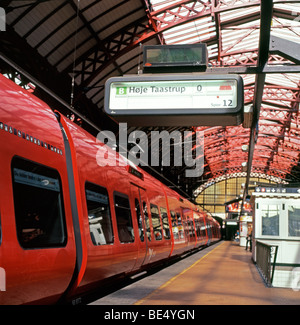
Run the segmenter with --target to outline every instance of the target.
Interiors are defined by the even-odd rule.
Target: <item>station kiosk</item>
[[[253,209],[253,246],[252,255],[254,262],[257,262],[257,248],[261,243],[276,248],[276,253],[271,258],[273,263],[275,257],[274,270],[274,276],[272,285],[275,287],[284,287],[300,289],[300,188],[285,188],[257,187],[252,194],[251,202]]]

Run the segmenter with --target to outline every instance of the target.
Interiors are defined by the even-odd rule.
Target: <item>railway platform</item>
[[[252,260],[252,254],[243,247],[239,246],[236,242],[228,241],[223,241],[197,252],[149,276],[143,277],[139,280],[117,291],[90,303],[92,305],[300,305],[300,291],[295,291],[291,289],[279,288],[268,288],[264,283],[255,265]]]

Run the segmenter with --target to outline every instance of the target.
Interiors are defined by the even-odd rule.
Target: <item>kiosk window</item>
[[[276,204],[270,204],[268,205],[262,205],[261,216],[262,214],[262,235],[279,236],[279,221],[280,205]]]
[[[87,204],[88,216],[90,232],[91,239],[94,245],[99,245],[112,244],[114,241],[110,210],[109,205],[109,199],[108,194],[106,188],[96,185],[87,182],[85,187]]]
[[[114,196],[115,210],[117,222],[119,239],[121,243],[127,243],[134,242],[134,234],[132,220],[130,205],[129,201],[128,196],[127,196],[123,194],[115,194]]]
[[[13,190],[17,235],[20,245],[24,248],[43,248],[65,246],[67,241],[62,191],[61,186],[61,182],[59,174],[56,170],[19,158],[14,157],[12,161]]]
[[[288,235],[292,237],[300,237],[300,207],[299,205],[297,206],[290,205],[288,208]]]

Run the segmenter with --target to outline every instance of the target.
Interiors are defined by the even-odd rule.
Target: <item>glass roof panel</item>
[[[161,30],[166,44],[187,44],[203,42],[207,44],[210,64],[217,66],[256,66],[259,50],[260,24],[260,1],[250,0],[194,1],[180,1],[150,0],[154,10],[159,10],[158,26]],[[280,171],[276,172],[278,161],[282,161],[282,169],[289,171],[294,164],[289,157],[295,157],[295,162],[299,157],[300,150],[299,128],[300,122],[295,110],[299,110],[300,94],[300,73],[291,73],[279,74],[271,73],[266,75],[265,85],[260,113],[259,129],[257,146],[254,150],[253,172],[263,170],[274,176],[283,175]],[[241,153],[240,145],[249,142],[249,128],[230,127],[226,128],[210,128],[198,127],[205,130],[206,148],[206,161],[209,168],[210,177],[221,175],[220,169],[241,172],[240,161],[247,161],[247,153]],[[271,28],[271,35],[293,42],[300,43],[300,2],[282,1],[274,1],[273,8],[273,16]],[[253,105],[255,82],[256,78],[254,74],[242,75],[244,81],[245,91],[245,106]],[[270,53],[268,64],[279,66],[285,64],[290,65],[294,63],[278,54]],[[224,136],[225,142],[215,138],[215,134]],[[241,140],[239,144],[234,141],[236,137]],[[290,154],[286,153],[288,147],[292,148]]]

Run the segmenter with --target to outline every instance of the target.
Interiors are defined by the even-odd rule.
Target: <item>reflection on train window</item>
[[[91,239],[94,245],[99,245],[112,244],[114,241],[109,203],[109,199],[108,194],[106,189],[100,186],[89,183],[86,183],[86,188],[85,186],[87,204],[88,216],[90,232]]]
[[[139,231],[140,240],[143,242],[144,242],[144,232],[142,216],[140,208],[140,204],[138,199],[136,197],[135,199],[135,209],[137,217],[137,220]]]
[[[115,211],[116,215],[118,231],[119,239],[121,243],[129,243],[134,241],[134,233],[133,229],[131,212],[129,200],[127,195],[121,194],[116,194],[115,192],[114,197]]]
[[[60,176],[57,171],[41,165],[19,158],[15,157],[12,161],[13,191],[17,234],[20,245],[24,248],[41,248],[65,246],[67,238],[66,233],[63,199]]]
[[[163,227],[164,238],[166,239],[170,239],[170,235],[169,222],[168,218],[167,211],[166,209],[161,207],[160,210],[162,219]]]
[[[146,232],[148,241],[151,241],[151,233],[150,220],[148,214],[147,205],[145,201],[143,201],[143,211],[145,220]]]
[[[159,211],[157,206],[153,204],[150,204],[151,215],[153,228],[154,234],[155,241],[156,240],[162,240],[162,230],[160,218]]]
[[[300,237],[300,206],[298,205],[291,205],[289,206],[288,207],[288,236],[295,237]]]

